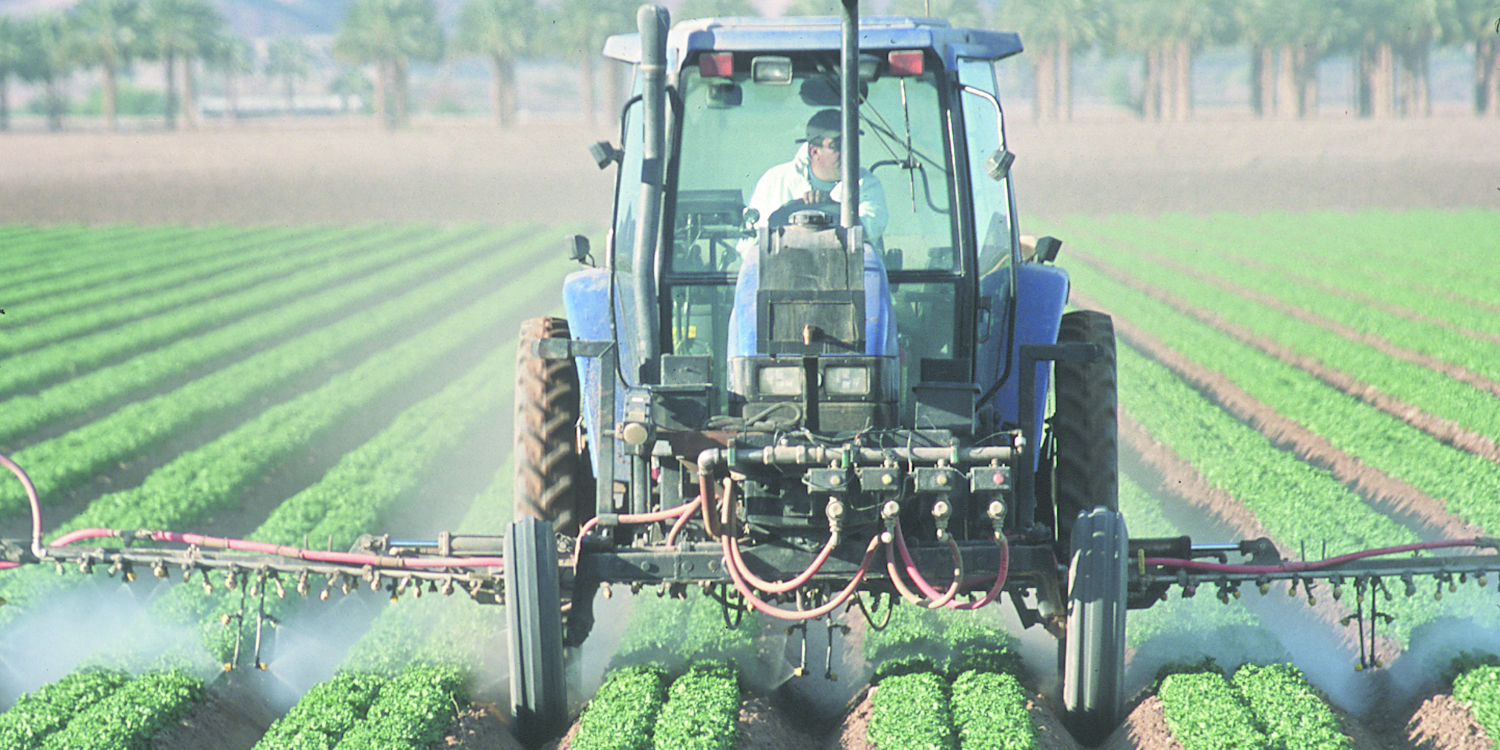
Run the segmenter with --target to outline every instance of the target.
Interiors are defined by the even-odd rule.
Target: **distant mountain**
[[[208,0],[222,12],[232,29],[240,35],[253,38],[289,34],[332,34],[343,17],[348,0]],[[76,4],[77,0],[0,0],[0,15],[20,16],[47,10],[62,10]]]

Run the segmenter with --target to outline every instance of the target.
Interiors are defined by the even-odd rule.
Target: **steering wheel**
[[[833,219],[836,224],[840,216],[841,205],[836,202],[810,203],[801,198],[796,198],[775,210],[767,219],[767,226],[771,229],[787,226],[792,223],[791,217],[797,212],[810,210],[824,213]]]

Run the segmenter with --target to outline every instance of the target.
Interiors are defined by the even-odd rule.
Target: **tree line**
[[[1144,75],[1133,105],[1147,119],[1187,119],[1193,114],[1192,77],[1194,57],[1207,47],[1241,46],[1248,54],[1250,109],[1259,116],[1299,118],[1316,114],[1319,63],[1333,56],[1346,56],[1353,68],[1355,111],[1363,117],[1423,116],[1431,113],[1429,63],[1433,49],[1446,47],[1473,50],[1473,110],[1500,118],[1500,7],[1492,0],[1008,0],[991,6],[967,0],[866,0],[866,12],[938,16],[959,25],[1009,29],[1021,33],[1031,66],[1038,119],[1070,120],[1073,106],[1073,60],[1085,53],[1139,57]],[[592,121],[598,100],[616,106],[622,99],[620,75],[602,66],[599,52],[607,35],[632,31],[639,0],[462,0],[451,33],[440,18],[437,0],[350,0],[333,41],[333,57],[351,67],[335,80],[330,92],[343,96],[370,91],[377,116],[390,128],[402,127],[410,117],[409,72],[412,64],[463,55],[484,58],[492,75],[492,108],[501,127],[512,125],[517,109],[516,61],[529,57],[566,57],[578,63],[581,98]],[[160,62],[164,73],[163,118],[168,129],[194,122],[200,70],[219,75],[232,110],[238,78],[258,70],[282,82],[290,110],[297,80],[308,78],[312,52],[300,37],[281,37],[270,44],[264,61],[258,60],[249,41],[233,33],[210,0],[83,0],[66,11],[0,18],[0,130],[10,126],[9,82],[14,76],[41,87],[48,126],[59,130],[66,110],[64,84],[80,69],[98,69],[103,75],[103,116],[109,128],[118,128],[118,80],[138,59]],[[749,0],[682,0],[676,18],[756,14]],[[789,15],[836,15],[839,0],[793,0]]]

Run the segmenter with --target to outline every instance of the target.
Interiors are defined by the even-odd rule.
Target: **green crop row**
[[[1247,664],[1236,670],[1231,682],[1243,696],[1271,740],[1275,743],[1300,750],[1343,750],[1351,747],[1351,739],[1344,734],[1326,702],[1311,686],[1295,667],[1285,664],[1259,666]]]
[[[22,695],[12,707],[0,716],[0,746],[12,750],[32,750],[57,731],[64,729],[73,718],[108,696],[130,681],[130,677],[121,671],[98,669],[86,669],[76,671],[31,693]]]
[[[1488,664],[1465,671],[1455,679],[1453,690],[1454,698],[1467,704],[1471,715],[1490,738],[1500,737],[1500,666]]]
[[[963,750],[1032,750],[1038,747],[1035,730],[1028,708],[1029,696],[1017,677],[1010,673],[970,670],[960,674],[951,687],[951,713],[959,747]]]
[[[14,291],[5,304],[10,305],[77,293],[134,275],[148,274],[183,263],[185,254],[196,251],[195,239],[229,237],[245,234],[246,229],[222,227],[206,230],[180,226],[90,228],[73,226],[48,228],[23,227],[14,240],[6,245],[4,272],[8,288]]]
[[[458,704],[467,702],[462,689],[462,674],[456,669],[433,666],[412,666],[381,686],[363,721],[357,722],[345,733],[334,750],[425,750],[441,739],[454,721]]]
[[[21,441],[29,434],[53,422],[84,415],[142,391],[174,383],[184,374],[294,335],[332,316],[341,316],[365,306],[427,272],[435,261],[446,260],[447,253],[433,253],[431,257],[397,266],[363,280],[304,295],[287,304],[137,356],[125,362],[79,375],[38,393],[12,397],[0,422],[0,443]],[[281,292],[266,288],[280,298]]]
[[[1172,673],[1161,678],[1157,691],[1168,727],[1185,750],[1215,750],[1228,747],[1275,750],[1290,748],[1310,750],[1341,750],[1353,746],[1324,700],[1295,668],[1288,665],[1259,666],[1248,664],[1237,669],[1231,681],[1215,668]]]
[[[1257,299],[1225,292],[1224,287],[1248,286],[1260,294],[1287,297],[1297,308],[1327,315],[1332,307],[1346,308],[1343,317],[1364,319],[1367,331],[1390,341],[1396,331],[1408,331],[1402,347],[1414,353],[1429,353],[1452,363],[1474,358],[1489,361],[1500,358],[1500,345],[1452,331],[1440,334],[1436,327],[1373,309],[1373,301],[1349,300],[1288,276],[1279,269],[1265,270],[1211,262],[1173,258],[1184,264],[1192,262],[1193,274],[1165,271],[1154,245],[1149,252],[1141,245],[1113,238],[1101,242],[1105,250],[1091,255],[1088,264],[1117,269],[1170,294],[1198,315],[1211,314],[1329,367],[1444,419],[1485,435],[1500,436],[1500,414],[1493,407],[1495,396],[1410,358],[1403,358],[1346,338],[1337,331],[1268,306]],[[1441,312],[1424,310],[1424,314],[1448,317],[1461,309],[1474,313],[1483,311],[1451,302],[1458,309]],[[1330,398],[1337,391],[1327,388],[1308,394],[1308,400]],[[1421,296],[1434,306],[1446,299],[1429,291]],[[1455,351],[1431,349],[1446,338]],[[1194,275],[1213,271],[1217,274],[1205,282]],[[1202,255],[1218,257],[1218,252],[1193,254],[1194,259]],[[1094,241],[1085,241],[1083,247],[1095,247]],[[1373,407],[1358,405],[1366,412]]]
[[[157,313],[244,289],[259,282],[291,273],[301,267],[336,255],[351,245],[340,243],[339,238],[360,236],[358,232],[326,230],[269,228],[253,232],[219,233],[204,231],[190,242],[204,245],[202,259],[161,268],[151,268],[131,277],[127,269],[107,267],[95,273],[101,278],[91,286],[85,286],[84,274],[61,276],[53,285],[31,284],[26,291],[37,292],[36,286],[64,287],[43,293],[44,297],[19,304],[7,301],[10,334],[0,343],[0,355],[9,355],[102,328],[126,324]],[[135,261],[124,247],[109,249]]]
[[[46,738],[41,746],[42,750],[149,750],[152,738],[161,730],[185,715],[201,700],[203,685],[197,678],[180,671],[160,671],[143,674],[76,715],[64,728]]]
[[[366,717],[385,679],[381,676],[357,673],[342,673],[311,687],[287,713],[273,723],[255,746],[253,750],[305,750],[311,748],[332,750],[349,730]]]
[[[607,678],[581,715],[577,732],[571,744],[572,750],[652,750],[652,730],[667,698],[667,677],[660,668],[650,665],[637,665],[616,670]]]
[[[737,739],[740,692],[736,670],[727,663],[705,661],[693,664],[686,673],[674,680],[668,691],[667,701],[654,726],[654,746],[663,750],[733,750]]]
[[[956,739],[949,705],[948,686],[939,675],[933,672],[918,671],[888,676],[879,682],[870,698],[871,714],[867,730],[867,739],[879,750],[952,750]]]
[[[8,358],[10,366],[0,373],[0,394],[11,394],[50,384],[216,327],[254,313],[297,302],[301,297],[354,280],[352,285],[363,290],[353,298],[401,287],[433,270],[474,255],[487,245],[473,240],[472,231],[452,230],[431,234],[418,243],[400,243],[363,253],[354,261],[318,265],[277,280],[256,285],[119,326],[67,339]],[[426,258],[422,251],[438,251]]]
[[[131,404],[106,417],[59,437],[11,455],[30,472],[39,492],[46,496],[95,475],[101,468],[136,457],[172,434],[192,426],[212,414],[240,407],[246,402],[337,361],[402,324],[419,320],[456,298],[475,293],[494,281],[492,277],[520,261],[504,254],[492,254],[455,273],[449,274],[331,325],[262,352],[161,396]],[[9,482],[0,488],[0,508],[15,512],[26,506],[19,486]]]
[[[1500,494],[1500,467],[1485,458],[1454,448],[1390,415],[1321,383],[1310,374],[1252,348],[1087,268],[1075,274],[1093,297],[1120,316],[1141,323],[1142,328],[1210,370],[1231,375],[1235,384],[1262,402],[1366,464],[1405,481],[1447,504],[1448,511],[1484,528],[1500,528],[1500,513],[1492,499]]]

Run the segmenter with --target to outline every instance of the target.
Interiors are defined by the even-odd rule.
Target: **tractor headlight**
[[[829,367],[824,370],[824,381],[823,386],[827,394],[834,396],[860,396],[869,395],[871,388],[870,370],[864,367],[842,367]]]
[[[801,396],[804,392],[804,369],[800,366],[768,366],[758,369],[758,393],[762,396]]]

